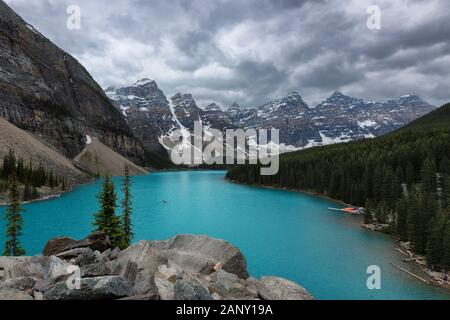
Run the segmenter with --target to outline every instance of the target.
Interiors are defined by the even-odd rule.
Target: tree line
[[[409,241],[415,253],[426,255],[428,263],[432,268],[450,270],[450,104],[435,113],[403,129],[380,138],[310,149],[281,155],[279,173],[272,176],[260,176],[260,166],[256,165],[235,166],[227,172],[227,178],[245,183],[267,185],[314,192],[357,206],[366,207],[365,223],[378,222],[389,226],[384,230],[395,235],[401,240]]]
[[[0,193],[9,189],[9,180],[12,175],[14,175],[19,185],[23,185],[22,194],[22,200],[25,201],[33,200],[39,198],[39,193],[38,188],[45,186],[52,188],[59,188],[63,191],[67,190],[68,186],[68,183],[64,177],[55,174],[51,171],[46,171],[41,163],[37,167],[33,167],[32,160],[26,161],[21,157],[16,157],[14,151],[10,149],[3,157],[0,167]]]

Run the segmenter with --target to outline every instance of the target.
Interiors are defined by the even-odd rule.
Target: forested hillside
[[[450,103],[400,129],[381,138],[316,148],[282,155],[280,161],[280,169],[278,174],[273,176],[260,176],[258,166],[236,166],[227,173],[228,179],[245,183],[267,185],[314,192],[357,206],[365,206],[367,213],[365,218],[366,222],[373,221],[390,224],[389,230],[402,240],[410,241],[414,251],[419,254],[426,254],[429,265],[438,268],[450,269],[450,224],[449,220],[450,200]]]
[[[43,187],[47,187],[53,190],[64,191],[70,187],[69,184],[64,177],[60,177],[52,172],[47,170],[41,165],[35,168],[32,163],[31,158],[29,161],[25,161],[22,157],[17,157],[11,149],[3,158],[0,162],[0,195],[8,191],[10,178],[14,175],[21,187],[20,188],[21,199],[24,201],[34,200],[40,197],[39,189]]]

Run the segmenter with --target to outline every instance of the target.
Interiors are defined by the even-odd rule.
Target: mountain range
[[[178,93],[168,99],[154,80],[142,79],[130,86],[118,88],[110,87],[106,89],[106,93],[116,104],[117,109],[122,111],[135,135],[140,138],[147,147],[160,149],[159,139],[177,128],[183,127],[192,130],[194,121],[201,121],[203,127],[214,128],[223,131],[230,128],[269,128],[276,128],[280,130],[280,143],[284,151],[289,151],[324,145],[380,136],[396,129],[432,111],[436,108],[415,95],[405,95],[385,102],[369,101],[348,96],[336,91],[331,96],[314,107],[308,106],[299,93],[293,92],[255,108],[243,108],[236,102],[226,109],[222,109],[216,102],[200,108],[191,94]]]

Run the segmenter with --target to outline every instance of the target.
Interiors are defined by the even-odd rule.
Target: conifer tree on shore
[[[128,166],[124,166],[124,177],[122,183],[122,190],[124,197],[122,203],[122,228],[124,236],[122,247],[125,248],[129,246],[133,237],[131,217],[132,210],[131,193],[131,180]]]
[[[115,211],[116,207],[117,196],[115,191],[115,187],[109,175],[105,175],[103,182],[102,190],[97,197],[99,201],[100,206],[100,210],[95,214],[95,218],[94,223],[95,231],[102,231],[106,233],[109,237],[112,244],[117,247],[122,247],[124,235],[121,229],[121,223],[120,219],[116,215]]]
[[[20,256],[25,254],[25,250],[22,249],[20,244],[19,237],[22,235],[23,221],[21,214],[25,210],[21,208],[20,203],[18,188],[18,183],[16,175],[12,174],[9,181],[9,205],[6,211],[6,218],[7,222],[6,233],[6,241],[4,255],[7,256]]]

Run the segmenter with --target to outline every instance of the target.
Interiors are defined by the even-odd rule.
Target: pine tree
[[[396,231],[401,241],[402,240],[407,240],[407,221],[408,211],[407,202],[408,202],[406,198],[404,198],[398,201],[396,208]]]
[[[437,188],[437,180],[436,176],[437,170],[434,159],[426,159],[423,165],[422,170],[422,179],[423,191],[426,193],[435,193]]]
[[[7,256],[17,256],[24,255],[25,251],[21,247],[20,243],[19,238],[22,234],[22,225],[23,221],[22,219],[21,212],[24,212],[20,205],[18,186],[17,178],[15,174],[12,174],[9,183],[9,205],[6,211],[7,228],[6,231],[6,241],[4,255]]]
[[[27,182],[24,187],[23,196],[23,201],[28,201],[32,199],[32,191],[30,186]]]
[[[108,174],[104,178],[102,190],[97,197],[99,201],[100,206],[100,210],[95,214],[95,218],[94,223],[95,231],[102,231],[106,233],[109,237],[113,245],[120,247],[123,240],[123,233],[121,229],[121,225],[120,220],[116,215],[115,211],[116,207],[117,196],[115,190],[114,184]]]
[[[124,197],[122,203],[122,228],[124,235],[123,243],[122,247],[125,248],[129,246],[133,237],[131,217],[132,210],[131,195],[131,180],[128,166],[125,166],[124,171],[125,174],[122,183],[122,190]]]
[[[443,222],[445,218],[444,214],[440,211],[437,216],[433,218],[431,224],[430,233],[428,238],[427,249],[426,248],[427,256],[427,261],[430,266],[437,266],[441,264],[442,260],[442,256],[443,244],[445,233],[446,226]]]
[[[410,202],[408,206],[408,238],[411,242],[413,250],[418,253],[421,254],[425,253],[426,245],[426,238],[427,228],[424,222],[424,213],[426,212],[425,197],[421,189],[417,189],[414,193],[410,198]]]

